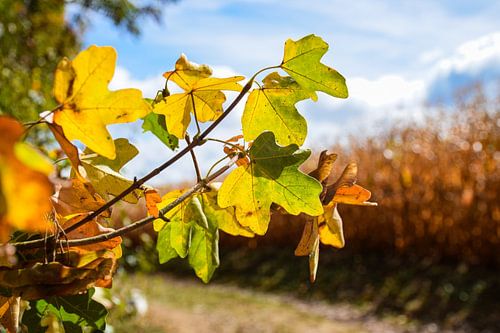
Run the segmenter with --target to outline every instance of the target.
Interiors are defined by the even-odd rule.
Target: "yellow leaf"
[[[319,234],[321,242],[326,245],[330,245],[337,248],[342,248],[345,246],[345,242],[343,233],[343,229],[342,220],[338,212],[336,207],[336,203],[332,202],[324,207],[325,210],[324,214],[318,217],[319,229]]]
[[[52,185],[47,176],[53,169],[52,165],[30,146],[18,141],[23,133],[24,129],[17,121],[7,117],[0,117],[0,163],[0,242],[4,242],[8,239],[11,227],[30,232],[44,232],[51,227],[45,216],[51,212],[50,196],[53,190]]]
[[[174,82],[185,91],[184,92],[171,95],[155,105],[153,112],[165,115],[167,128],[169,132],[179,138],[184,138],[187,129],[191,120],[190,114],[193,113],[199,122],[204,122],[216,120],[223,112],[222,105],[226,99],[225,94],[220,90],[241,91],[242,87],[236,82],[245,79],[241,76],[237,76],[228,78],[214,78],[210,77],[212,73],[209,67],[205,65],[197,65],[188,61],[184,54],[176,62],[175,71],[165,72],[164,77]]]
[[[313,250],[318,237],[318,226],[317,219],[314,217],[307,216],[302,236],[296,249],[295,250],[295,256],[307,256],[311,254]]]
[[[146,115],[150,110],[150,105],[143,100],[141,91],[134,89],[124,89],[116,91],[108,91],[108,84],[114,73],[116,58],[116,51],[111,47],[102,47],[92,46],[81,52],[72,62],[67,59],[61,61],[55,73],[54,94],[56,99],[61,105],[54,114],[54,121],[63,128],[65,136],[70,140],[79,140],[97,153],[110,159],[115,159],[115,146],[110,134],[105,127],[110,124],[132,122]]]

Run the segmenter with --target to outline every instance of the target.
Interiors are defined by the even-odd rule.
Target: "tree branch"
[[[67,239],[61,240],[57,240],[56,245],[67,247],[74,246],[82,246],[102,242],[125,234],[131,231],[139,228],[157,219],[151,215],[126,226],[124,226],[114,231],[104,234],[85,238],[68,240]],[[235,163],[236,159],[232,159],[230,162],[206,178],[200,181],[175,200],[159,211],[161,215],[165,214],[174,208],[188,198],[193,194],[202,189],[209,183],[221,175],[231,167]],[[40,248],[45,246],[45,239],[34,240],[15,243],[10,243],[18,250]]]

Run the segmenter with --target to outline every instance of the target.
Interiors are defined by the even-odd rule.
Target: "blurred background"
[[[342,251],[324,247],[321,252],[318,279],[313,286],[308,283],[307,259],[292,256],[304,223],[295,217],[274,217],[267,236],[247,239],[221,235],[221,264],[210,286],[202,285],[182,260],[158,266],[152,229],[141,230],[127,238],[123,264],[114,289],[99,296],[112,308],[110,323],[115,332],[408,332],[500,332],[500,169],[500,10],[499,1],[356,1],[305,1],[214,0],[210,1],[4,0],[0,2],[0,113],[11,114],[24,121],[36,121],[39,112],[55,106],[51,96],[53,70],[61,56],[72,56],[90,44],[111,45],[118,50],[118,63],[111,88],[136,87],[152,98],[164,84],[162,73],[171,69],[181,52],[194,62],[210,64],[216,75],[251,75],[259,69],[281,63],[284,41],[313,33],[322,37],[331,47],[322,61],[345,75],[351,96],[343,101],[320,94],[318,102],[300,102],[297,107],[310,123],[306,146],[315,152],[305,168],[313,169],[319,153],[323,148],[339,154],[331,179],[335,179],[350,160],[359,163],[359,184],[371,190],[378,207],[340,206],[347,246]],[[143,135],[140,123],[111,128],[114,137],[128,137],[142,153],[126,167],[127,175],[140,177],[173,154],[148,132]],[[188,158],[152,182],[166,191],[192,182],[194,174]],[[240,133],[241,106],[217,131],[217,138],[227,138]],[[144,208],[124,206],[113,213],[116,225],[136,220],[145,214]],[[205,170],[223,154],[219,146],[204,146],[198,153]],[[42,128],[32,133],[30,141],[47,143],[47,134]]]

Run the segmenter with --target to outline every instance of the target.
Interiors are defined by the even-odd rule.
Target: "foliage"
[[[340,154],[334,166],[334,172],[341,172],[337,166],[351,160],[357,161],[363,167],[358,176],[358,182],[374,189],[373,196],[383,209],[358,209],[352,206],[339,204],[337,208],[348,223],[342,226],[349,249],[363,255],[374,252],[397,254],[405,258],[416,256],[427,260],[463,262],[474,265],[481,264],[497,267],[499,263],[498,249],[500,242],[500,212],[498,204],[500,143],[499,131],[500,107],[497,96],[487,97],[480,88],[474,86],[454,104],[441,111],[429,109],[425,112],[433,115],[423,121],[395,124],[376,135],[365,139],[351,138],[347,146],[337,146],[330,148]],[[296,221],[285,216],[276,215],[272,218],[267,236],[253,241],[253,247],[290,247],[300,238],[304,221]],[[226,248],[249,246],[249,240],[224,238],[220,240]],[[305,166],[307,171],[316,167],[312,161]]]
[[[249,92],[251,98],[262,90],[256,81],[258,75],[267,70],[282,69],[292,76],[281,76],[274,72],[264,78],[264,88],[278,85],[281,89],[302,91],[301,99],[316,98],[316,90],[338,97],[348,97],[344,78],[336,71],[319,62],[329,46],[319,37],[311,35],[298,40],[285,42],[283,63],[259,71],[242,86],[238,83],[245,77],[213,78],[209,66],[190,63],[183,54],[175,65],[175,69],[164,74],[165,80],[175,82],[184,92],[171,95],[167,89],[162,89],[154,99],[145,100],[138,89],[107,90],[114,71],[117,53],[110,47],[91,46],[71,60],[63,58],[56,68],[53,92],[57,106],[43,114],[37,123],[47,125],[69,163],[69,179],[58,178],[64,166],[55,161],[57,172],[32,148],[23,143],[22,136],[34,126],[23,127],[15,119],[0,117],[0,128],[5,134],[0,142],[1,226],[5,243],[11,230],[18,231],[5,246],[15,247],[17,260],[0,268],[0,282],[8,311],[3,314],[4,321],[18,323],[19,300],[32,301],[23,321],[31,329],[52,331],[59,327],[88,326],[100,329],[104,327],[105,310],[91,300],[93,287],[110,287],[118,259],[122,256],[120,236],[152,222],[158,234],[157,247],[161,263],[176,257],[186,258],[198,277],[207,283],[219,265],[219,232],[248,237],[266,234],[271,214],[300,214],[310,221],[295,254],[309,256],[311,282],[315,281],[319,255],[319,241],[338,247],[343,246],[342,226],[336,207],[336,203],[367,204],[371,192],[355,184],[357,167],[350,163],[336,182],[328,184],[328,178],[336,155],[324,153],[316,169],[309,176],[299,169],[311,153],[299,148],[307,132],[304,118],[293,109],[297,99],[293,94],[279,96],[272,106],[278,115],[288,113],[287,117],[270,117],[255,130],[250,120],[244,127],[256,136],[240,143],[241,135],[225,140],[208,136]],[[143,118],[143,128],[152,132],[173,150],[183,139],[187,144],[167,161],[140,179],[128,179],[119,173],[121,168],[138,154],[138,150],[125,138],[113,139],[107,129],[107,125],[133,122]],[[189,153],[192,158],[198,182],[192,187],[174,191],[163,196],[145,183]],[[117,229],[107,228],[111,208],[120,201],[136,203],[141,196],[145,199],[149,216]],[[216,162],[202,178],[194,149],[210,140],[221,143],[227,163],[220,168]],[[283,133],[283,126],[290,129],[297,121],[305,123],[296,137]],[[240,92],[224,111],[225,90]],[[234,165],[238,165],[220,185],[210,183]],[[267,105],[252,105],[253,114],[270,111]],[[193,119],[197,130],[192,139],[187,130]],[[73,143],[76,139],[86,146],[81,154]],[[11,332],[17,324],[9,324]]]

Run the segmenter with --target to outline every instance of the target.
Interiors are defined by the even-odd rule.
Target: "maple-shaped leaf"
[[[110,159],[115,159],[115,148],[113,140],[106,127],[111,124],[132,122],[146,115],[151,109],[150,105],[143,100],[141,91],[136,89],[125,89],[114,91],[108,90],[108,85],[114,74],[116,59],[116,51],[111,47],[103,47],[91,46],[86,50],[80,52],[73,61],[64,58],[56,68],[54,87],[54,95],[60,106],[54,113],[54,122],[63,128],[65,136],[70,140],[79,140],[95,152]]]
[[[247,165],[236,168],[224,181],[219,191],[218,200],[219,206],[223,208],[235,205],[237,220],[244,226],[248,227],[257,234],[263,235],[267,230],[270,218],[270,208],[273,202],[282,207],[289,213],[295,215],[303,212],[314,217],[324,212],[319,196],[322,190],[321,184],[313,178],[301,172],[298,168],[310,155],[309,151],[299,150],[296,144],[281,147],[276,144],[274,134],[270,132],[264,132],[253,142],[249,155],[251,162]]]
[[[290,77],[282,77],[276,71],[266,76],[263,80],[264,85],[259,89],[254,89],[250,94],[246,103],[242,118],[242,126],[244,137],[246,141],[251,141],[255,139],[263,132],[267,130],[272,131],[275,135],[277,143],[281,145],[296,144],[299,146],[303,144],[307,134],[307,125],[306,121],[297,111],[295,104],[300,101],[309,98],[310,94],[299,85],[295,80]]]
[[[119,173],[120,169],[134,157],[138,154],[137,148],[130,143],[127,139],[120,138],[113,141],[116,148],[115,159],[109,159],[103,156],[99,156],[90,149],[88,147],[84,152],[86,158],[81,158],[81,163],[86,172],[87,177],[95,189],[103,198],[107,200],[109,195],[114,196],[118,195],[133,184],[133,180],[127,178]],[[143,190],[136,189],[124,197],[123,200],[130,203],[137,203],[138,199],[143,196]]]
[[[348,98],[348,92],[344,77],[335,70],[321,63],[321,59],[328,49],[328,44],[319,37],[314,35],[309,35],[297,41],[294,41],[290,39],[286,41],[285,46],[284,57],[280,67],[296,80],[301,87],[312,93],[316,91],[321,91],[335,97]],[[314,95],[313,100],[318,99]]]
[[[185,137],[186,131],[191,121],[191,113],[193,113],[199,122],[204,122],[216,120],[223,113],[222,104],[225,102],[226,98],[222,90],[241,91],[243,87],[238,82],[245,78],[241,76],[237,76],[226,78],[216,78],[210,77],[212,73],[211,69],[205,65],[197,65],[188,61],[184,54],[176,61],[175,70],[164,73],[164,76],[167,80],[175,82],[184,92],[170,95],[155,105],[153,111],[159,114],[165,115],[168,132],[181,139]]]
[[[53,187],[47,176],[53,171],[53,165],[34,149],[23,142],[19,142],[24,130],[21,124],[11,118],[0,116],[0,238],[0,243],[8,240],[11,229],[15,228],[30,232],[45,232],[51,229],[53,225],[49,223],[46,217],[52,210],[50,199],[53,191]]]

